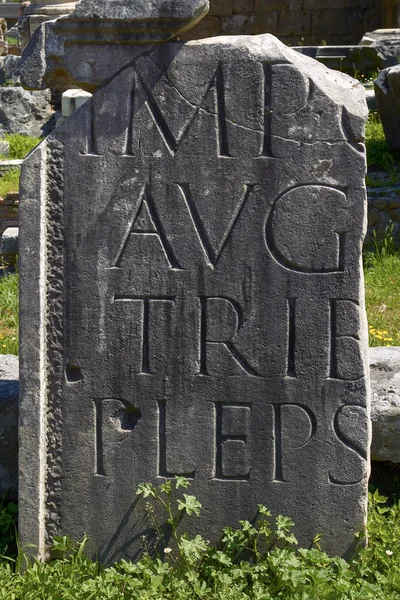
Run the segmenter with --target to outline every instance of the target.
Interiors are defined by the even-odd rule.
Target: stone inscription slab
[[[150,533],[135,493],[139,483],[183,475],[191,479],[191,490],[205,506],[200,518],[186,527],[215,541],[222,527],[255,517],[258,503],[294,518],[299,541],[306,545],[320,532],[327,551],[343,554],[351,550],[354,532],[365,522],[369,435],[367,345],[360,252],[365,231],[365,156],[362,142],[366,109],[362,87],[352,80],[288,49],[270,35],[167,44],[137,58],[80,109],[30,156],[23,169],[23,188],[21,274],[22,282],[21,537],[45,551],[54,534],[87,535],[103,561],[138,556],[141,535]]]

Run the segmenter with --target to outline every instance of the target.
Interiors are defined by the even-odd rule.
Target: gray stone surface
[[[375,95],[375,91],[372,89],[366,89],[366,97],[368,108],[371,111],[376,111],[377,107]]]
[[[400,65],[398,65],[382,70],[374,83],[375,93],[378,111],[381,119],[386,139],[389,145],[396,149],[400,149]]]
[[[124,0],[81,0],[76,6],[74,13],[74,17],[94,20],[99,19],[130,21],[157,21],[164,19],[167,21],[181,21],[181,27],[185,28],[190,24],[192,25],[206,15],[209,9],[209,0],[146,0],[146,2],[131,2]]]
[[[53,118],[53,111],[50,103],[51,95],[49,90],[41,91],[29,91],[25,90],[20,87],[0,87],[0,136],[10,133],[18,133],[33,136],[38,136],[47,135],[54,128]]]
[[[380,347],[378,348],[371,348],[369,352],[370,360],[371,386],[372,390],[371,405],[372,434],[371,456],[372,460],[389,461],[400,464],[400,347]]]
[[[155,536],[134,493],[141,481],[159,483],[176,474],[186,474],[204,507],[201,517],[184,524],[190,533],[199,532],[215,542],[223,526],[255,517],[258,503],[294,518],[300,543],[308,545],[318,532],[327,551],[344,555],[352,550],[355,533],[366,520],[369,428],[367,342],[361,271],[361,249],[366,226],[364,128],[367,109],[362,85],[297,53],[269,35],[217,38],[183,44],[169,42],[134,60],[79,109],[28,157],[23,166],[20,215],[21,338],[20,539],[36,544],[42,557],[53,535],[66,533],[76,539],[86,532],[101,561],[110,562],[121,556],[136,558],[143,534],[151,544]]]
[[[396,41],[400,42],[400,29],[396,28],[389,29],[378,29],[371,32],[365,33],[361,41],[360,40],[360,45],[364,45],[368,46],[385,41]]]
[[[1,355],[0,358],[0,498],[6,494],[8,499],[17,499],[18,479],[18,398],[19,394],[18,375],[18,357],[11,355]]]
[[[14,255],[18,254],[18,235],[19,231],[18,227],[9,227],[3,232],[1,236],[0,249],[0,254],[8,254],[6,255],[14,254]]]
[[[62,92],[76,86],[92,93],[104,82],[136,56],[148,52],[153,44],[158,44],[177,37],[193,26],[208,13],[209,0],[149,0],[143,2],[116,0],[82,0],[71,15],[52,22],[43,23],[35,32],[24,52],[21,67],[21,79],[23,87],[27,89],[43,89],[50,87]]]
[[[0,85],[7,83],[12,83],[13,86],[17,86],[20,85],[20,65],[21,57],[13,55],[7,55],[0,58]]]

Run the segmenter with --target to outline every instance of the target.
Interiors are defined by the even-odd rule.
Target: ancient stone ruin
[[[91,36],[107,34],[111,53],[125,62],[106,83],[31,154],[23,167],[20,221],[21,322],[20,533],[22,544],[33,543],[44,558],[54,535],[89,536],[91,549],[105,562],[138,556],[143,534],[151,545],[153,533],[143,505],[134,494],[142,481],[160,482],[184,474],[204,508],[201,516],[184,527],[215,542],[223,526],[256,517],[258,503],[294,519],[300,544],[307,545],[321,532],[325,550],[345,556],[353,548],[355,532],[365,523],[368,471],[369,421],[366,318],[364,313],[361,252],[366,223],[364,125],[367,112],[363,88],[353,80],[289,49],[271,35],[214,38],[193,42],[163,42],[205,13],[207,1],[151,2],[151,16],[135,2],[135,15],[115,2],[96,3],[97,17],[91,14],[91,2],[82,0],[79,11],[63,20],[64,32],[84,18]],[[123,46],[112,41],[134,28],[141,31],[140,41]],[[88,44],[81,55],[93,54],[93,73],[107,48]],[[74,67],[76,48],[71,44],[68,50]]]

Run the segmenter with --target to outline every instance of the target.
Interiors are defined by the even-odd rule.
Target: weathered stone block
[[[241,13],[252,12],[254,9],[254,0],[233,0],[233,13]]]
[[[213,16],[224,16],[231,15],[233,11],[233,0],[210,0],[210,7],[209,14]]]
[[[20,87],[0,87],[0,135],[11,133],[17,133],[39,137],[48,134],[53,129],[54,125],[52,121],[53,111],[50,103],[51,99],[51,94],[49,90],[28,92]]]
[[[36,30],[26,48],[21,63],[21,82],[25,89],[44,89],[49,87],[62,92],[70,88],[79,87],[92,93],[102,83],[136,56],[151,48],[153,44],[158,44],[183,35],[206,15],[209,9],[209,0],[152,0],[144,2],[126,2],[103,0],[81,0],[70,15],[53,21],[42,23]]]
[[[254,0],[255,6],[254,10],[257,12],[269,12],[275,10],[302,10],[302,0],[267,0],[269,1],[261,0]]]
[[[184,33],[181,37],[182,40],[193,40],[207,38],[217,36],[220,32],[220,21],[218,17],[210,16],[208,15],[200,21],[196,26],[189,30]]]
[[[319,1],[311,0],[303,0],[303,10],[322,11],[327,11],[344,9],[346,5],[344,0],[317,0]]]
[[[13,255],[18,254],[18,227],[9,227],[1,234],[0,250],[0,254]]]
[[[20,85],[20,66],[21,57],[18,56],[8,55],[0,58],[0,85],[4,85],[7,81],[10,85],[10,81],[14,85]]]
[[[279,11],[278,16],[278,35],[291,35],[295,34],[299,35],[301,34],[308,35],[311,31],[311,11]]]
[[[68,90],[62,94],[62,101],[61,105],[62,109],[62,117],[67,118],[74,112],[90,98],[93,95],[80,89],[72,89]]]
[[[25,161],[22,174],[20,259],[21,297],[20,538],[35,544],[43,557],[54,535],[67,534],[76,539],[88,533],[92,550],[105,562],[138,555],[142,534],[152,544],[155,534],[134,494],[140,481],[159,483],[179,473],[191,479],[191,490],[203,504],[202,516],[186,525],[189,533],[199,532],[215,542],[223,526],[256,517],[258,502],[294,518],[300,543],[308,546],[318,532],[327,551],[346,555],[366,517],[369,435],[367,332],[363,298],[361,253],[365,219],[365,154],[362,142],[367,109],[362,85],[291,50],[270,35],[163,44],[136,58],[80,108]]]
[[[370,348],[369,352],[370,358],[372,393],[371,404],[372,435],[371,456],[372,460],[390,461],[396,463],[400,463],[400,347],[380,347],[378,348]]]
[[[232,33],[236,35],[252,35],[266,33],[271,33],[275,34],[277,32],[278,14],[276,11],[273,12],[259,14],[252,13],[244,15],[234,15],[230,17],[221,17],[220,21],[221,33],[225,34]]]
[[[396,149],[400,149],[400,65],[398,65],[382,70],[374,83],[376,101],[378,110],[382,123],[386,139],[389,145]]]
[[[397,40],[400,44],[400,29],[396,28],[397,29],[378,29],[374,31],[365,33],[360,41],[360,45],[370,45],[381,42],[386,41],[392,41]]]
[[[6,499],[16,500],[18,495],[18,399],[19,395],[18,372],[18,357],[11,355],[3,355],[0,361],[0,498],[6,494]]]

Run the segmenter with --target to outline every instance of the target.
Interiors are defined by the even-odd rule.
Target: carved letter
[[[177,184],[185,201],[191,216],[194,227],[197,233],[207,260],[210,265],[214,268],[217,264],[241,214],[255,186],[247,184],[244,187],[244,192],[233,213],[228,227],[217,248],[213,248],[208,233],[197,209],[196,204],[193,198],[192,192],[189,184]]]
[[[186,136],[192,124],[202,107],[202,103],[210,91],[214,89],[215,99],[215,112],[217,139],[219,150],[219,155],[230,157],[229,145],[226,122],[225,96],[224,77],[222,64],[219,64],[197,106],[193,108],[191,116],[186,123],[182,123],[179,135],[175,135],[172,129],[169,125],[156,99],[156,95],[148,84],[147,79],[138,68],[138,65],[135,66],[137,76],[137,85],[139,83],[147,98],[147,106],[154,122],[158,129],[162,139],[171,155],[174,155],[178,150],[183,140]],[[167,81],[168,85],[172,84]]]
[[[284,476],[285,472],[283,458],[285,454],[285,447],[287,446],[292,450],[300,449],[306,446],[315,435],[317,427],[317,423],[315,415],[307,406],[299,404],[272,404],[274,411],[275,468],[274,482],[287,482]],[[285,428],[284,417],[285,412],[289,422],[289,427]],[[302,424],[308,431],[303,432]],[[293,445],[293,441],[297,441],[298,445]]]
[[[147,297],[123,296],[115,295],[114,302],[129,302],[140,301],[142,304],[142,360],[141,369],[138,374],[155,374],[155,372],[151,370],[149,345],[150,319],[150,307],[153,302],[165,302],[175,304],[175,296],[157,297]]]
[[[341,444],[348,449],[345,460],[335,457],[336,464],[335,469],[337,471],[340,464],[346,464],[346,468],[342,469],[342,472],[352,475],[356,472],[356,477],[352,480],[347,479],[342,475],[333,475],[330,471],[329,476],[329,482],[338,485],[351,485],[360,483],[365,475],[365,462],[368,458],[367,454],[369,445],[369,429],[370,425],[366,409],[357,405],[346,405],[339,408],[334,417],[334,431]]]
[[[248,480],[250,475],[250,470],[248,461],[246,456],[247,452],[246,449],[250,427],[249,421],[250,417],[250,406],[245,405],[227,404],[216,403],[216,455],[215,478],[219,479],[236,480]]]
[[[266,244],[273,257],[283,266],[292,271],[306,273],[335,273],[344,271],[344,266],[347,206],[346,195],[341,191],[324,185],[300,185],[285,192],[276,200],[267,220],[266,229]]]
[[[166,406],[165,401],[158,401],[159,411],[159,472],[158,476],[166,478],[172,478],[178,475],[184,476],[188,478],[194,478],[196,473],[196,469],[189,472],[172,473],[172,472],[168,470],[167,463],[167,425]],[[185,453],[182,447],[182,455],[186,454]]]
[[[208,347],[222,346],[228,351],[231,361],[243,371],[252,376],[257,377],[261,377],[235,345],[232,340],[238,334],[243,323],[243,316],[241,308],[238,303],[233,300],[223,297],[202,297],[200,299],[201,314],[200,323],[200,369],[199,374],[204,375],[209,375],[210,366],[208,362]]]
[[[272,150],[271,137],[272,105],[272,65],[268,64],[264,64],[264,124],[263,143],[263,147],[261,156],[268,157],[273,157]]]
[[[126,235],[120,248],[114,266],[120,268],[125,251],[131,235],[156,236],[158,239],[171,269],[182,269],[172,249],[158,215],[151,195],[149,191],[146,184],[143,189],[135,209],[132,220],[129,224]]]
[[[109,399],[94,398],[95,422],[95,462],[94,475],[103,476],[107,476],[105,465],[104,449],[105,427],[106,422],[117,432],[133,431],[141,417],[141,411],[128,401],[121,399]],[[108,409],[110,418],[106,419],[104,413],[105,406]]]
[[[331,338],[330,369],[329,378],[350,381],[354,381],[364,377],[364,368],[361,352],[359,332],[360,322],[359,313],[360,309],[358,303],[351,300],[337,300],[333,299],[330,301],[331,311]]]
[[[287,300],[288,306],[289,315],[288,324],[288,347],[287,370],[287,377],[296,377],[295,351],[296,337],[296,298],[290,298]]]

